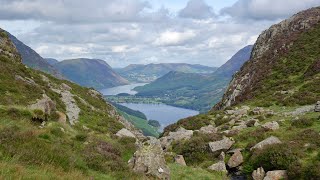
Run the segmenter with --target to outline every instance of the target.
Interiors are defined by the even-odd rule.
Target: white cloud
[[[227,14],[232,16],[232,17],[244,19],[267,20],[275,20],[281,18],[285,18],[290,16],[302,10],[312,7],[320,5],[320,0],[238,0],[233,6],[225,8],[221,11],[223,14]]]
[[[190,30],[184,32],[180,32],[169,30],[167,30],[159,35],[159,37],[155,40],[154,44],[158,46],[174,46],[181,45],[189,40],[190,40],[196,36],[196,34],[194,31]]]

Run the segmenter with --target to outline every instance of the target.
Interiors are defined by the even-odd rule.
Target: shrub
[[[205,161],[213,161],[216,155],[212,153],[207,142],[214,141],[221,139],[221,136],[214,134],[207,134],[195,133],[193,137],[191,139],[184,142],[180,141],[178,142],[174,142],[172,146],[173,151],[174,153],[183,155],[187,163],[188,164],[193,165],[197,165],[204,162]]]
[[[304,128],[312,126],[314,122],[314,119],[310,119],[302,118],[303,119],[294,120],[291,122],[291,126],[298,128]]]
[[[297,155],[291,148],[286,145],[280,144],[281,145],[277,144],[275,145],[271,145],[261,150],[256,150],[251,157],[250,156],[249,163],[254,168],[252,169],[256,169],[259,167],[263,167],[265,171],[275,170],[282,169],[288,169],[290,165],[298,159]]]
[[[76,140],[79,141],[83,142],[86,141],[87,137],[87,135],[85,134],[77,134],[75,137]]]

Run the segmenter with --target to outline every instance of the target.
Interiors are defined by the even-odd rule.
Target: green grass
[[[215,172],[210,172],[206,170],[199,168],[195,168],[186,166],[182,166],[177,164],[169,164],[171,175],[170,175],[172,180],[215,180],[223,180],[227,179],[227,177],[225,173]]]

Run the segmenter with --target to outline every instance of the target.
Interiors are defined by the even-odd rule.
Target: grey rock
[[[199,131],[199,132],[205,134],[217,133],[217,128],[212,125],[207,125],[209,126],[201,127]]]
[[[287,172],[286,170],[276,170],[274,171],[268,171],[266,174],[265,178],[262,180],[284,180],[288,179]]]
[[[263,180],[265,176],[265,172],[263,168],[261,167],[259,168],[258,169],[253,171],[252,176],[253,180]]]
[[[134,134],[128,130],[124,128],[123,128],[117,132],[116,135],[116,136],[121,137],[127,137],[136,138]]]
[[[208,167],[209,170],[221,172],[227,172],[226,166],[224,162],[223,161],[219,161],[219,162],[212,165]]]
[[[33,79],[27,77],[23,78],[23,77],[19,75],[15,75],[15,80],[24,82],[24,83],[35,86],[38,86]]]
[[[49,115],[56,110],[56,103],[49,98],[46,94],[43,94],[43,98],[39,100],[34,104],[30,105],[29,108],[33,110],[37,109],[42,110],[45,114]]]
[[[222,151],[218,158],[220,161],[224,161],[225,159],[225,153],[223,152]]]
[[[320,101],[317,101],[317,102],[314,109],[315,112],[320,112]]]
[[[236,150],[235,152],[231,157],[228,162],[228,166],[231,168],[237,167],[243,163],[243,157],[240,150]]]
[[[153,177],[160,179],[170,179],[170,171],[166,164],[163,151],[159,140],[153,137],[149,137],[149,140],[148,140],[139,146],[138,150],[134,153],[133,157],[128,161],[129,165],[133,170],[134,172],[147,174],[145,175]]]
[[[193,131],[191,130],[187,130],[182,127],[179,128],[175,131],[177,132],[170,132],[167,136],[160,138],[161,144],[164,149],[166,149],[170,146],[173,141],[177,141],[185,139],[190,139],[192,137],[193,133]]]
[[[212,152],[215,152],[221,150],[226,150],[230,149],[230,148],[235,142],[229,138],[225,137],[223,137],[223,139],[219,141],[211,142],[210,141],[209,146]]]
[[[262,149],[266,146],[274,144],[278,144],[283,143],[276,137],[272,136],[258,143],[250,149],[252,151],[256,149]]]
[[[174,160],[175,158],[175,163],[179,164],[183,166],[186,166],[186,163],[183,156],[182,155],[179,155],[175,156]]]
[[[280,128],[278,123],[275,121],[271,121],[273,122],[268,122],[261,126],[266,130],[270,130],[271,131],[278,130]]]

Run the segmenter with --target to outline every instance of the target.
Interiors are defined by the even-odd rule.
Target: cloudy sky
[[[82,57],[105,59],[112,67],[121,67],[138,62],[142,64],[168,62],[182,62],[212,66],[220,66],[238,50],[247,45],[254,43],[260,33],[271,25],[284,19],[296,13],[301,10],[320,5],[320,0],[89,0],[0,0],[0,27],[10,32],[35,50],[44,57],[51,57],[59,60]]]

